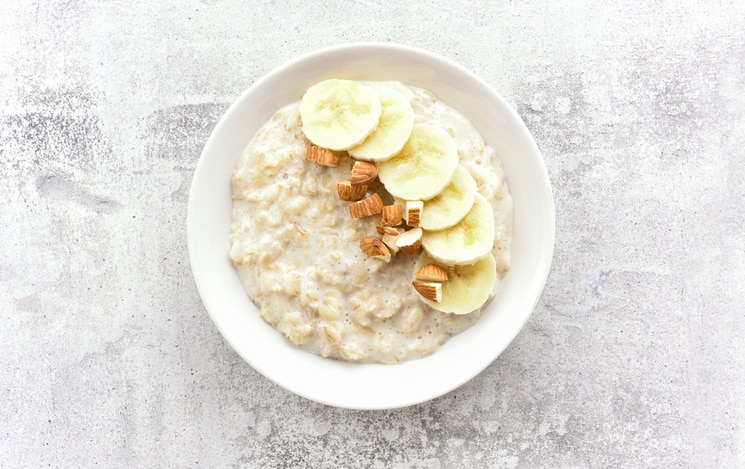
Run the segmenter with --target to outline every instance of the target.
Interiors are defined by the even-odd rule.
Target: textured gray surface
[[[0,450],[0,466],[229,467],[745,467],[745,26],[743,2],[531,1],[398,3],[336,0],[321,8],[298,2],[180,2],[4,1],[0,5]],[[359,412],[329,408],[292,395],[258,375],[224,343],[203,308],[191,276],[186,249],[185,214],[191,177],[203,143],[222,112],[252,81],[291,58],[323,46],[359,40],[394,41],[422,47],[454,59],[484,78],[510,100],[536,137],[552,179],[557,211],[557,235],[554,265],[543,296],[527,327],[495,363],[465,386],[430,403],[395,411]]]

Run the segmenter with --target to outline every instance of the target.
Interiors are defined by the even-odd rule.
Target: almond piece
[[[398,253],[399,249],[397,242],[400,235],[403,231],[403,229],[384,226],[381,233],[382,237],[382,241],[386,244],[391,252],[392,256],[394,256]]]
[[[391,258],[391,252],[389,249],[381,239],[373,237],[363,237],[360,242],[360,248],[366,256],[380,259],[386,262],[390,262]]]
[[[336,166],[339,164],[340,158],[337,154],[328,149],[320,147],[316,145],[311,145],[307,151],[307,159],[315,162],[321,165],[328,166]]]
[[[392,205],[388,205],[383,207],[382,214],[382,224],[389,226],[400,226],[403,222],[403,207],[397,203]]]
[[[416,227],[420,226],[422,212],[423,212],[423,201],[405,201],[405,208],[403,212],[403,217],[406,222],[406,224],[412,227]]]
[[[382,213],[383,201],[378,193],[374,193],[372,196],[353,203],[349,207],[351,218],[360,218]]]
[[[415,274],[415,279],[417,280],[431,282],[446,282],[449,278],[447,271],[442,267],[438,265],[434,264],[428,264],[421,267]]]
[[[366,194],[368,189],[368,185],[351,185],[350,181],[342,181],[337,183],[337,192],[339,196],[342,200],[349,201],[358,201],[362,199]]]
[[[381,235],[390,234],[388,235],[396,236],[400,234],[403,230],[399,228],[396,228],[388,226],[381,225],[377,225],[376,227],[376,231]]]
[[[351,178],[351,185],[368,185],[376,179],[378,175],[378,169],[376,164],[365,161],[356,161],[352,167]]]
[[[414,228],[400,234],[397,240],[397,246],[399,247],[400,251],[408,255],[412,255],[416,254],[421,246],[422,232],[422,228]]]
[[[432,301],[439,303],[442,301],[442,283],[436,282],[428,282],[418,281],[414,280],[412,284],[417,292],[423,297]]]

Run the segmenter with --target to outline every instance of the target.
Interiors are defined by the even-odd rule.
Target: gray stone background
[[[3,1],[0,5],[0,467],[369,467],[373,468],[526,467],[745,467],[745,21],[745,4],[740,1],[435,1],[423,3],[337,0],[324,3],[278,1]],[[464,386],[432,402],[394,411],[368,412],[330,408],[290,394],[256,373],[227,346],[205,312],[191,275],[186,248],[185,215],[192,174],[206,138],[227,106],[258,77],[296,56],[327,45],[366,40],[392,41],[421,47],[453,59],[483,77],[512,103],[538,141],[552,181],[557,211],[556,251],[545,291],[529,323],[513,343],[487,370]]]

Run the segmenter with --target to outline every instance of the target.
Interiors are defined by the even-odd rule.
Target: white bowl
[[[480,78],[452,61],[425,51],[406,46],[380,43],[363,43],[331,47],[298,58],[274,70],[254,83],[228,110],[218,123],[206,144],[195,171],[188,206],[188,248],[195,281],[207,311],[226,340],[246,362],[267,378],[288,390],[312,400],[334,406],[359,409],[387,409],[417,404],[445,394],[470,380],[495,360],[516,336],[528,319],[540,296],[548,274],[553,252],[555,227],[553,198],[546,169],[536,144],[523,122],[505,100]],[[241,154],[255,133],[279,108],[300,99],[307,88],[318,81],[332,77],[365,80],[397,80],[432,91],[442,100],[466,116],[501,157],[514,203],[512,267],[502,281],[498,294],[475,325],[449,340],[431,356],[397,365],[355,364],[322,358],[296,348],[262,319],[256,306],[249,300],[229,258],[229,230],[231,222],[231,176]]]

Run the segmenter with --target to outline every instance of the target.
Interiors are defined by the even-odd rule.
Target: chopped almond
[[[383,205],[383,201],[378,193],[374,193],[372,196],[353,203],[349,206],[350,214],[352,218],[360,218],[380,214],[382,211]]]
[[[400,226],[403,222],[403,207],[398,204],[384,206],[382,210],[382,224],[389,226]]]
[[[342,181],[337,184],[337,192],[339,196],[342,200],[349,201],[358,201],[362,199],[366,194],[368,189],[368,185],[352,185],[350,181]]]
[[[417,253],[421,246],[422,232],[422,228],[415,228],[401,233],[398,238],[396,243],[402,253],[409,255],[413,255]]]
[[[415,274],[415,279],[417,280],[431,282],[446,282],[449,278],[447,271],[442,267],[438,265],[434,264],[428,264],[421,267]]]
[[[392,255],[394,256],[398,253],[399,249],[397,242],[400,235],[403,231],[403,229],[384,226],[382,230],[382,240],[390,250]]]
[[[351,185],[368,185],[376,179],[378,175],[378,169],[376,164],[365,161],[356,161],[352,167],[351,178]]]
[[[381,235],[390,234],[388,235],[397,236],[404,230],[388,226],[381,225],[377,225],[376,227],[376,231]]]
[[[311,145],[307,151],[307,159],[315,162],[321,165],[328,166],[336,166],[339,164],[340,158],[337,154],[328,149],[320,147],[316,145]]]
[[[442,283],[436,282],[428,282],[418,281],[414,280],[412,284],[417,292],[423,297],[432,301],[439,303],[442,301]]]
[[[405,209],[403,212],[403,216],[406,224],[412,227],[419,227],[423,210],[423,201],[405,201]]]
[[[380,259],[386,262],[390,262],[391,258],[391,252],[389,249],[381,239],[373,237],[364,237],[360,242],[360,248],[366,256]]]

